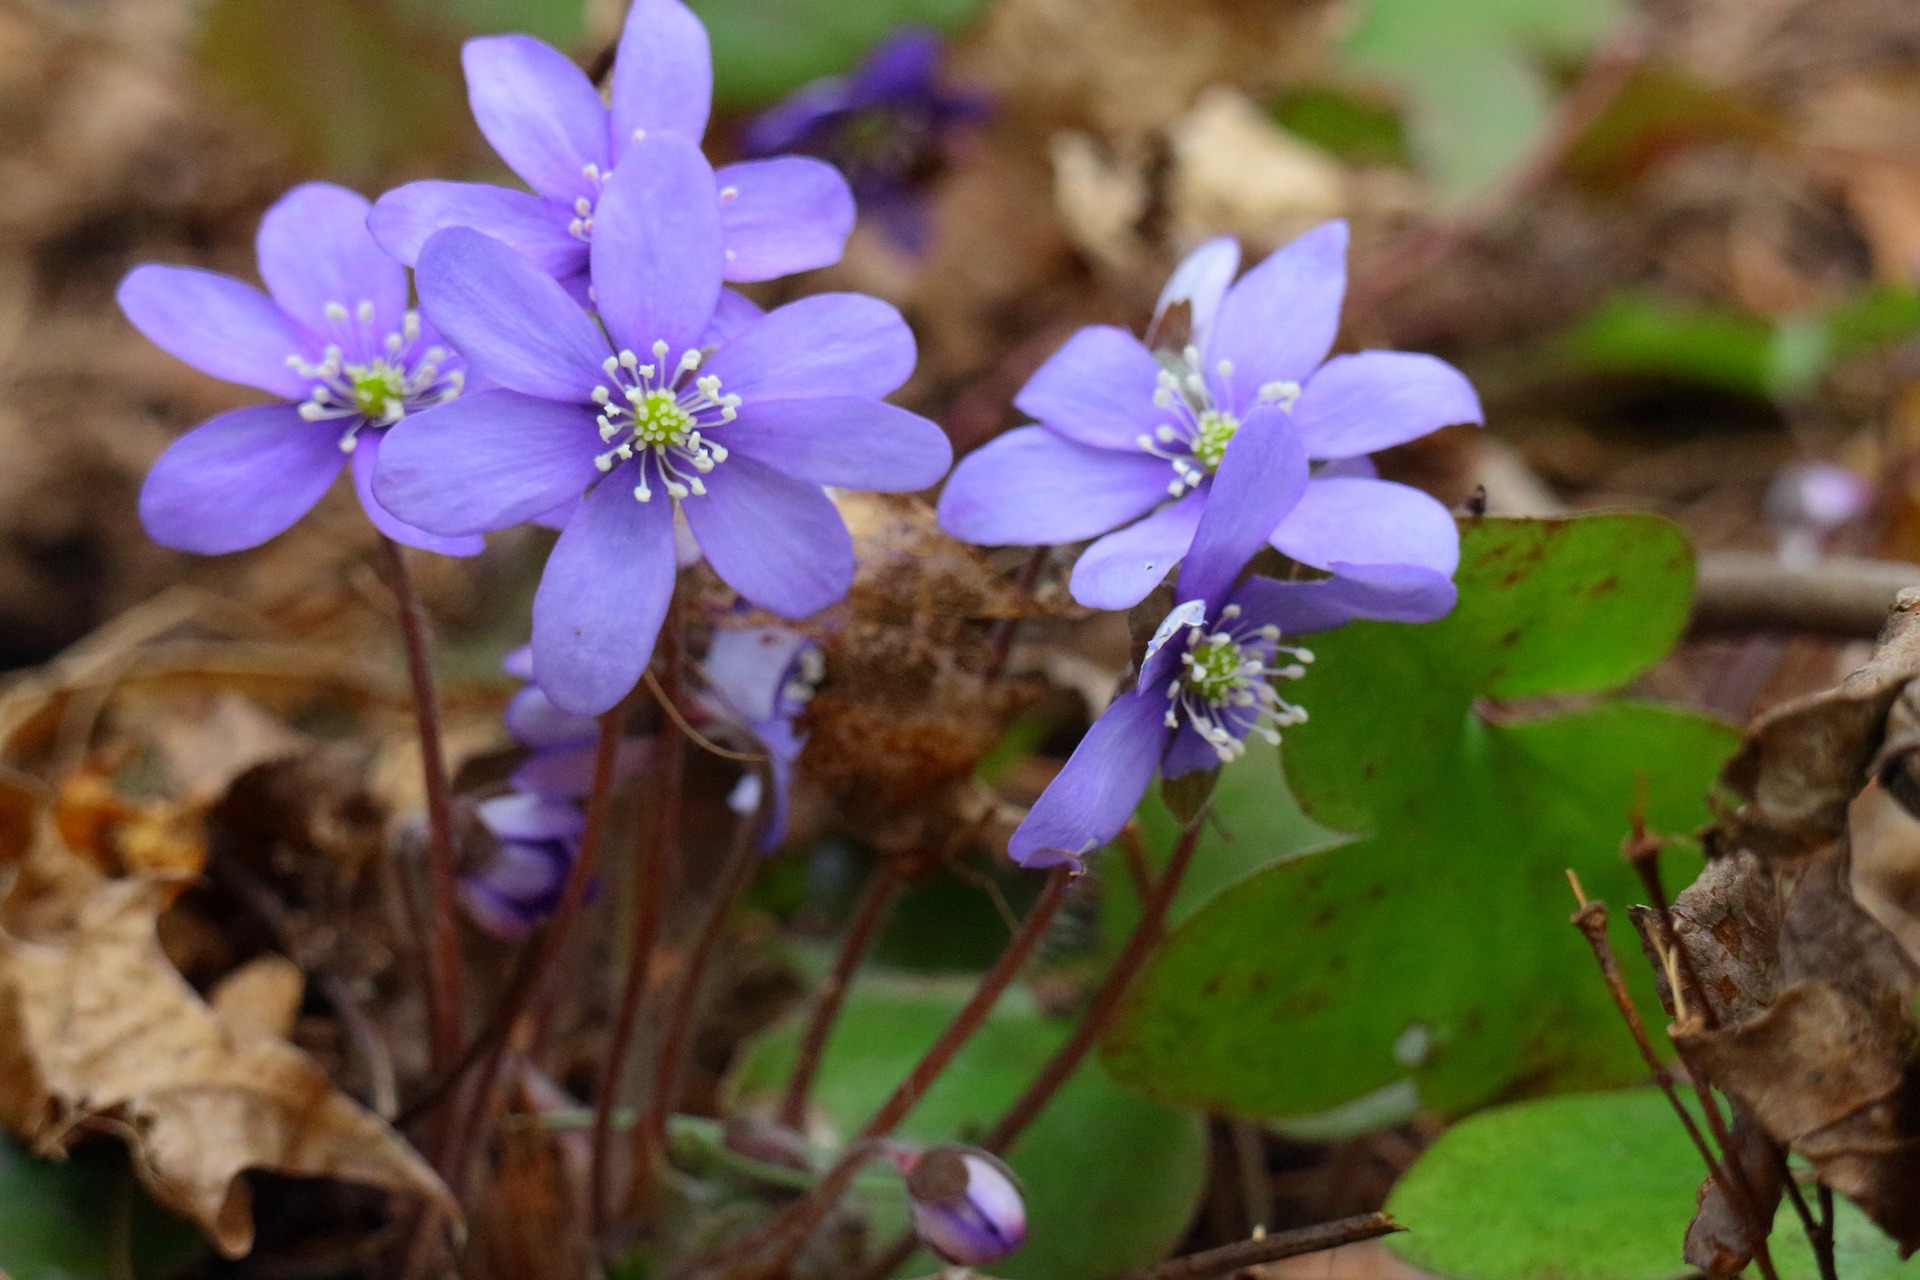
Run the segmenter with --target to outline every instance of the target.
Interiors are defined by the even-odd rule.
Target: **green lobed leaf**
[[[1024,1186],[1029,1225],[1026,1245],[992,1270],[1010,1280],[1095,1280],[1165,1258],[1183,1236],[1205,1184],[1206,1142],[1203,1120],[1123,1092],[1091,1061],[1061,1091],[1008,1157]],[[855,1131],[947,1025],[970,993],[970,983],[864,977],[847,1000],[823,1058],[813,1098],[843,1134]],[[976,1141],[1065,1039],[1070,1026],[1040,1013],[1029,997],[1010,992],[900,1128],[900,1138],[924,1143]],[[799,1027],[789,1021],[746,1046],[727,1085],[736,1102],[774,1096],[783,1087],[796,1050]],[[892,1179],[879,1196],[863,1185],[880,1238],[905,1222],[904,1190]],[[932,1266],[923,1254],[901,1274],[922,1275]]]
[[[950,31],[966,23],[982,8],[982,0],[862,0],[859,4],[837,0],[689,0],[709,29],[714,54],[716,99],[736,109],[764,106],[813,79],[850,71],[873,45],[902,25],[923,24]]]
[[[1659,1280],[1693,1273],[1680,1254],[1705,1167],[1664,1097],[1654,1089],[1545,1099],[1489,1110],[1448,1129],[1395,1186],[1386,1207],[1408,1231],[1388,1241],[1393,1252],[1424,1270],[1462,1280]],[[1889,1280],[1904,1274],[1895,1245],[1844,1199],[1836,1211],[1836,1271],[1849,1280]],[[1774,1224],[1771,1251],[1782,1280],[1811,1280],[1818,1272],[1796,1212],[1784,1201]]]
[[[1401,1119],[1419,1104],[1454,1115],[1507,1094],[1625,1084],[1645,1071],[1568,916],[1573,904],[1563,873],[1574,868],[1593,895],[1615,903],[1615,947],[1638,954],[1623,908],[1641,894],[1617,849],[1644,778],[1648,819],[1657,830],[1685,833],[1707,818],[1702,799],[1736,738],[1725,724],[1690,712],[1630,701],[1596,702],[1528,717],[1490,700],[1594,693],[1623,684],[1662,656],[1685,623],[1693,561],[1678,527],[1653,515],[1595,515],[1556,521],[1483,519],[1464,528],[1459,605],[1448,619],[1420,627],[1369,622],[1313,639],[1317,660],[1294,691],[1313,719],[1290,731],[1283,748],[1288,776],[1307,816],[1330,827],[1365,833],[1359,841],[1279,862],[1232,883],[1180,926],[1141,976],[1104,1047],[1115,1078],[1168,1101],[1279,1121],[1300,1132],[1326,1136]],[[1654,1017],[1650,974],[1628,965],[1635,991]],[[1668,856],[1668,877],[1679,883],[1698,866],[1690,854]]]
[[[16,1280],[118,1280],[122,1277],[154,1277],[172,1273],[206,1252],[205,1242],[194,1227],[156,1207],[136,1185],[124,1153],[104,1143],[82,1149],[63,1163],[37,1158],[5,1134],[0,1134],[0,1275]]]

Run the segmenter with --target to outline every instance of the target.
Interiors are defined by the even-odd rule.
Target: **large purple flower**
[[[784,842],[793,769],[807,738],[796,723],[824,675],[824,657],[818,645],[804,635],[783,626],[717,630],[701,667],[710,689],[707,709],[736,724],[766,752],[774,789],[772,808],[757,845],[763,853],[776,849]],[[738,812],[752,812],[761,802],[757,773],[746,773],[730,802]]]
[[[475,121],[498,155],[533,189],[533,194],[482,184],[429,181],[409,184],[381,197],[370,224],[381,245],[412,266],[432,233],[456,225],[478,229],[524,252],[582,298],[599,202],[617,164],[638,137],[667,133],[698,143],[707,125],[713,77],[707,33],[698,18],[679,0],[634,0],[615,58],[609,107],[583,72],[559,51],[527,35],[485,37],[468,41],[462,54]],[[837,262],[856,212],[846,181],[829,165],[800,156],[727,165],[716,174],[724,234],[724,278],[733,281],[764,280]]]
[[[747,600],[784,617],[801,618],[841,598],[852,581],[852,539],[822,485],[907,492],[935,484],[950,462],[950,447],[936,425],[879,399],[903,383],[915,360],[912,335],[893,307],[859,295],[815,295],[762,316],[738,317],[721,308],[722,226],[711,170],[692,141],[660,132],[633,144],[600,199],[591,249],[600,324],[529,260],[490,237],[462,227],[437,233],[421,253],[418,278],[426,313],[477,369],[499,386],[406,421],[387,447],[375,485],[383,503],[428,529],[453,536],[503,528],[558,510],[583,493],[554,548],[534,603],[534,673],[539,685],[565,711],[595,714],[615,704],[640,679],[665,613],[675,579],[674,510],[680,509],[712,568]]]
[[[863,216],[874,218],[900,246],[916,252],[925,247],[926,233],[922,187],[942,166],[945,148],[959,126],[985,117],[989,106],[983,97],[943,89],[939,79],[942,38],[933,29],[912,25],[895,31],[877,45],[851,74],[812,81],[750,122],[741,134],[748,155],[766,156],[793,151],[826,158],[847,175]]]
[[[1189,549],[1227,446],[1253,413],[1275,411],[1318,469],[1295,504],[1277,513],[1270,545],[1302,564],[1341,575],[1415,569],[1434,617],[1451,609],[1459,546],[1454,522],[1441,504],[1411,487],[1376,479],[1363,456],[1451,424],[1481,422],[1479,401],[1461,373],[1429,355],[1374,351],[1326,359],[1336,334],[1345,286],[1346,224],[1332,221],[1298,238],[1232,284],[1240,253],[1231,239],[1212,240],[1189,256],[1170,279],[1156,312],[1156,331],[1180,303],[1190,314],[1190,340],[1175,349],[1152,350],[1124,330],[1106,326],[1083,328],[1031,378],[1015,402],[1041,424],[1012,430],[960,461],[940,501],[940,522],[951,534],[982,545],[1046,545],[1096,539],[1076,564],[1070,583],[1075,599],[1097,608],[1127,608],[1143,599]]]
[[[212,418],[168,447],[150,471],[139,499],[142,521],[154,541],[182,550],[214,555],[254,547],[283,532],[316,504],[350,461],[355,487],[368,516],[383,533],[402,543],[454,555],[475,554],[483,545],[479,536],[438,536],[394,518],[373,498],[370,485],[384,433],[410,413],[451,400],[461,392],[465,367],[409,307],[408,273],[381,250],[366,230],[369,203],[338,185],[311,183],[292,189],[266,213],[257,237],[258,264],[271,296],[235,279],[199,269],[149,264],[134,268],[118,288],[118,303],[136,328],[163,350],[215,377],[268,391],[288,402],[241,409]]]

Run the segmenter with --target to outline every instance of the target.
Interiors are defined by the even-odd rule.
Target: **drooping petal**
[[[535,840],[562,839],[580,834],[584,827],[584,818],[577,807],[547,799],[536,794],[508,793],[481,802],[476,808],[480,819],[496,836],[510,840]]]
[[[628,13],[613,68],[612,125],[617,159],[631,143],[637,131],[674,133],[698,143],[706,128],[712,96],[712,67],[708,33],[701,22],[680,0],[635,0]]]
[[[338,343],[350,362],[378,355],[383,336],[399,330],[409,301],[406,270],[380,247],[366,226],[371,204],[360,194],[330,183],[312,182],[297,186],[281,197],[264,215],[256,239],[260,273],[279,308],[322,340]],[[360,320],[362,304],[370,306],[370,319]]]
[[[512,650],[502,657],[501,668],[505,673],[523,681],[532,681],[532,648],[529,642]]]
[[[725,708],[732,716],[747,724],[776,718],[785,683],[798,655],[814,641],[787,627],[769,626],[746,628],[724,628],[716,630],[701,666],[709,686],[724,702]]]
[[[599,185],[584,171],[591,164],[603,173],[611,168],[606,108],[586,75],[567,57],[539,40],[521,34],[469,39],[461,51],[474,121],[502,160],[541,195],[571,206],[576,199],[597,197]]]
[[[385,194],[375,203],[367,225],[378,243],[398,261],[414,266],[427,239],[437,231],[456,226],[468,227],[493,237],[534,261],[542,270],[558,279],[586,271],[588,244],[570,233],[571,212],[565,207],[528,193],[479,183],[422,181],[407,184]]]
[[[535,751],[515,769],[509,780],[514,788],[553,798],[577,798],[586,795],[591,789],[597,753],[597,743],[590,741],[570,747],[560,747]],[[616,747],[613,775],[616,784],[638,776],[650,767],[653,739],[621,738]]]
[[[1031,868],[1076,861],[1111,841],[1131,817],[1150,784],[1170,732],[1163,722],[1167,699],[1158,691],[1130,691],[1117,698],[1094,724],[1010,839],[1008,852],[1016,862]]]
[[[1268,257],[1231,287],[1221,303],[1205,354],[1205,371],[1228,411],[1242,413],[1256,402],[1261,387],[1274,382],[1304,383],[1329,352],[1337,332],[1346,280],[1347,225],[1334,220],[1313,229]],[[1230,361],[1231,373],[1222,378],[1217,368],[1221,360]]]
[[[767,313],[757,304],[731,289],[722,289],[714,313],[699,340],[699,344],[703,349],[722,346],[751,326]]]
[[[1206,508],[1185,558],[1176,594],[1180,600],[1204,599],[1213,617],[1243,569],[1301,498],[1308,483],[1308,460],[1284,411],[1270,405],[1251,412],[1236,431],[1211,482]]]
[[[220,379],[254,387],[294,400],[304,400],[312,388],[288,365],[289,356],[310,359],[318,354],[317,345],[260,291],[229,277],[200,269],[149,264],[134,268],[120,284],[116,297],[123,312],[141,333],[165,351],[193,367]]]
[[[693,533],[713,569],[748,601],[783,617],[801,619],[841,599],[852,582],[854,562],[851,538],[836,508],[817,484],[791,479],[751,459],[735,455],[706,477],[708,493],[680,504]]]
[[[810,296],[773,310],[718,349],[702,367],[702,373],[719,376],[724,390],[750,400],[859,395],[881,398],[899,387],[912,372],[916,351],[913,334],[895,307],[866,295],[829,293]]]
[[[396,516],[429,531],[451,536],[503,529],[534,519],[583,492],[598,474],[594,460],[602,448],[590,408],[496,390],[472,394],[405,418],[386,433],[372,487],[377,500]]]
[[[289,528],[324,495],[346,460],[339,447],[339,423],[308,423],[289,405],[272,405],[241,409],[213,418],[174,442],[148,472],[140,497],[140,517],[150,537],[161,545],[202,554],[221,554],[256,547]]]
[[[743,407],[737,420],[715,431],[713,436],[737,454],[752,457],[787,475],[810,482],[873,492],[912,492],[933,486],[952,464],[952,449],[944,432],[934,422],[882,401],[852,396],[776,401],[753,401]]]
[[[1132,334],[1112,326],[1083,327],[1032,376],[1014,399],[1016,407],[1068,438],[1093,447],[1138,452],[1138,439],[1172,417],[1153,404],[1160,366],[1151,353]]]
[[[502,717],[510,734],[521,745],[539,750],[563,746],[592,745],[597,737],[597,724],[594,718],[560,710],[537,685],[520,689],[509,702]]]
[[[1400,352],[1372,351],[1332,358],[1308,379],[1292,413],[1310,457],[1333,460],[1366,454],[1420,437],[1443,426],[1484,421],[1479,400],[1468,379],[1450,365],[1431,356]]]
[[[553,278],[503,243],[469,228],[451,228],[430,236],[420,255],[416,281],[425,315],[478,372],[501,387],[544,399],[584,404],[606,376],[602,364],[611,352],[599,328]]]
[[[680,135],[661,132],[649,135],[629,148],[597,204],[590,256],[592,276],[601,316],[616,344],[650,363],[655,342],[667,343],[669,363],[693,346],[712,317],[720,295],[724,248],[714,174],[695,143]]]
[[[662,500],[639,502],[633,495],[639,468],[633,462],[620,467],[589,493],[553,548],[533,605],[535,676],[541,688],[563,710],[595,716],[615,705],[636,685],[648,662],[671,596],[676,572],[672,536],[672,503]]]
[[[1220,236],[1207,241],[1190,252],[1176,268],[1163,288],[1154,310],[1153,329],[1157,331],[1168,311],[1183,301],[1189,308],[1188,341],[1204,352],[1218,310],[1239,266],[1240,246],[1232,236]]]
[[[1052,545],[1099,536],[1144,514],[1167,498],[1171,472],[1164,461],[1140,451],[1121,452],[1092,448],[1063,438],[1044,427],[1032,426],[1007,432],[959,460],[942,493],[938,509],[940,526],[955,537],[981,545]]]
[[[357,496],[368,518],[382,534],[401,544],[444,555],[462,557],[477,555],[485,548],[484,538],[476,534],[453,536],[436,534],[403,521],[385,509],[373,492],[372,484],[386,431],[363,429],[355,435],[355,446],[351,459],[351,470]]]
[[[898,28],[880,42],[862,59],[853,77],[862,104],[878,102],[891,97],[910,97],[927,94],[937,75],[944,43],[940,33],[931,27],[912,25]]]
[[[1075,600],[1091,607],[1113,610],[1130,608],[1146,597],[1188,550],[1207,503],[1205,490],[1195,491],[1123,529],[1099,539],[1083,552],[1070,575],[1069,588]]]
[[[855,222],[855,201],[846,180],[835,167],[813,158],[790,156],[725,166],[717,172],[725,246],[725,278],[731,281],[761,281],[837,263]]]
[[[1458,596],[1451,578],[1433,569],[1406,565],[1339,565],[1333,577],[1310,582],[1281,582],[1259,577],[1249,579],[1234,596],[1254,625],[1277,625],[1284,634],[1301,635],[1331,629],[1357,619],[1428,623],[1449,614]]]
[[[1359,479],[1315,479],[1309,483],[1297,506],[1274,530],[1270,543],[1282,553],[1316,568],[1329,569],[1337,562],[1374,565],[1396,564],[1424,567],[1450,576],[1458,564],[1459,546],[1457,526],[1445,507],[1424,492],[1395,482]]]

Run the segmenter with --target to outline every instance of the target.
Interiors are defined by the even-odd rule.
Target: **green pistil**
[[[1217,469],[1240,424],[1232,415],[1216,409],[1208,409],[1198,415],[1196,435],[1192,447],[1193,456],[1211,473]]]
[[[361,416],[377,422],[398,416],[403,412],[406,387],[405,371],[381,359],[364,366],[350,366],[346,371],[355,407]]]
[[[1185,680],[1188,687],[1209,703],[1220,704],[1243,680],[1244,656],[1239,645],[1225,636],[1210,636],[1188,652],[1189,663]]]
[[[675,392],[665,389],[647,391],[632,407],[634,418],[634,443],[649,447],[676,447],[684,444],[689,434],[697,425],[693,416],[680,406]]]

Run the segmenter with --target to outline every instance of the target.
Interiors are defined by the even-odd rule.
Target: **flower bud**
[[[922,1242],[949,1263],[972,1266],[988,1264],[1019,1248],[1027,1231],[1023,1199],[1010,1169],[995,1157],[973,1148],[936,1147],[903,1161],[915,1228]]]

